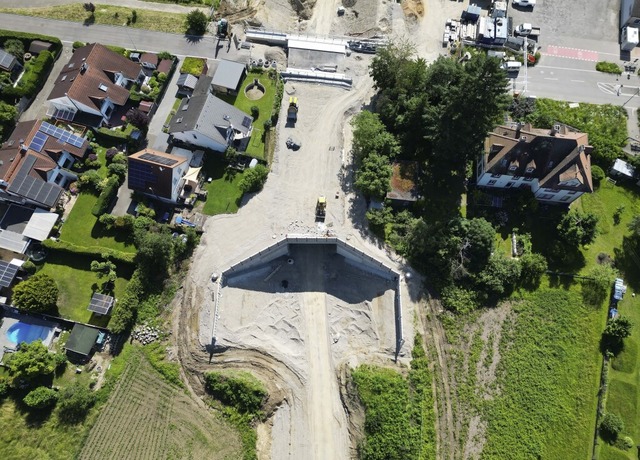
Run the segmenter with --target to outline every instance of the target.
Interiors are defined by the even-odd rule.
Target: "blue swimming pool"
[[[8,328],[6,334],[9,341],[16,345],[20,343],[31,343],[37,340],[42,340],[44,343],[48,337],[50,337],[53,328],[51,327],[25,323],[19,321]]]

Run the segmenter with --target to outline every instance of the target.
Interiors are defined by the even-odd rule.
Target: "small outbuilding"
[[[635,177],[635,167],[623,160],[618,158],[615,161],[613,166],[611,167],[610,172],[611,175],[621,178],[627,178],[631,179]]]
[[[246,67],[244,64],[227,60],[221,60],[217,67],[211,84],[214,91],[220,93],[235,94],[239,91],[240,86],[246,75]]]
[[[82,360],[86,360],[91,354],[98,338],[100,332],[98,329],[80,324],[75,324],[72,329],[71,333],[64,346],[65,349],[70,358],[76,358]]]

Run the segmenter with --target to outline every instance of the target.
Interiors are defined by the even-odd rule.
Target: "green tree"
[[[95,404],[96,398],[95,394],[88,387],[78,384],[74,384],[63,389],[60,393],[58,400],[58,413],[59,417],[63,422],[70,423],[76,423],[82,421],[86,416],[89,409]]]
[[[491,258],[486,266],[476,277],[477,288],[481,290],[490,297],[502,296],[510,291],[515,285],[519,279],[521,274],[521,268],[518,260],[495,255]]]
[[[587,245],[594,241],[597,234],[597,230],[598,216],[592,213],[585,213],[576,210],[565,213],[557,227],[558,233],[558,237],[568,245],[575,247]]]
[[[25,54],[25,50],[23,42],[17,39],[9,39],[4,42],[3,48],[6,52],[12,55],[21,60]]]
[[[11,386],[19,386],[24,383],[28,384],[40,377],[52,374],[56,368],[56,363],[54,355],[48,351],[47,347],[43,345],[41,341],[37,340],[29,344],[23,342],[17,351],[9,355],[9,357],[6,362],[6,368],[8,372]]]
[[[620,341],[630,336],[633,327],[633,323],[626,316],[620,315],[615,318],[609,319],[605,328],[604,334],[612,338]]]
[[[523,284],[536,287],[540,284],[541,279],[548,267],[546,259],[543,255],[536,253],[526,253],[520,258],[521,272],[521,280]]]
[[[390,188],[390,180],[392,176],[392,167],[386,157],[373,153],[365,157],[359,169],[356,174],[355,186],[362,191],[365,196],[383,199]]]
[[[261,164],[259,164],[252,168],[248,169],[244,174],[238,185],[240,189],[243,193],[257,192],[261,190],[265,182],[266,182],[269,171],[267,167]]]
[[[610,264],[601,264],[593,267],[589,272],[586,278],[582,280],[582,296],[585,303],[594,306],[600,306],[606,299],[610,288],[615,279],[618,275],[618,273]]]
[[[208,24],[209,20],[206,14],[199,10],[193,10],[187,14],[186,21],[186,31],[194,35],[204,35],[207,29]]]
[[[360,164],[369,154],[376,154],[384,156],[388,158],[394,158],[399,152],[399,146],[397,141],[393,135],[388,132],[377,114],[367,111],[362,111],[351,120],[351,125],[353,128],[353,135],[352,150],[356,164]]]
[[[54,390],[47,387],[41,386],[29,392],[23,399],[23,401],[29,408],[36,409],[44,409],[53,406],[57,401],[58,397],[58,393]]]
[[[42,312],[55,310],[56,308],[59,291],[56,282],[46,274],[39,273],[26,280],[19,283],[14,287],[12,298],[14,305],[18,308],[33,312]]]
[[[106,277],[107,281],[111,283],[115,282],[117,277],[116,270],[116,265],[109,260],[92,260],[90,267],[91,271],[95,272],[100,279]]]
[[[624,429],[624,423],[621,417],[616,414],[612,413],[606,413],[603,418],[600,424],[600,433],[603,438],[608,442],[612,443],[616,441],[619,435]]]
[[[11,105],[3,101],[0,101],[0,125],[6,126],[11,125],[16,121],[18,116],[17,109],[14,105]]]
[[[139,266],[145,277],[149,278],[164,277],[168,274],[171,263],[173,259],[173,243],[170,233],[162,231],[141,231],[136,233],[136,242],[137,254],[136,259]]]
[[[605,179],[606,175],[602,168],[597,165],[592,165],[591,168],[592,179],[595,186],[599,186],[600,182]]]

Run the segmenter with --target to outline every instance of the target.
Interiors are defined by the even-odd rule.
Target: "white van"
[[[506,61],[503,65],[503,67],[508,73],[513,72],[519,72],[520,69],[522,65],[519,61]]]

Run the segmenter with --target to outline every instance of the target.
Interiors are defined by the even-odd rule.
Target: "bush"
[[[241,413],[258,415],[260,411],[263,403],[267,396],[267,392],[261,382],[254,378],[251,374],[245,373],[241,373],[231,376],[216,372],[209,372],[205,374],[205,389],[224,404],[232,406]]]
[[[31,275],[35,274],[37,267],[32,261],[28,260],[23,263],[22,268],[25,272]]]
[[[76,49],[84,47],[86,44],[85,42],[79,41],[74,41],[72,45],[72,48],[75,52]]]
[[[259,118],[259,112],[260,114],[259,107],[254,105],[255,106],[252,106],[250,110],[253,118],[255,120]]]
[[[15,57],[21,62],[25,53],[25,49],[24,45],[21,40],[15,39],[10,39],[5,41],[3,45],[4,50]]]
[[[260,191],[266,181],[269,171],[266,166],[259,164],[255,167],[250,169],[245,172],[243,177],[240,181],[238,185],[240,189],[243,193],[254,192]]]
[[[612,413],[606,413],[603,418],[600,424],[600,432],[602,437],[608,442],[612,443],[616,441],[619,435],[624,429],[624,423],[620,416],[616,414]]]
[[[100,185],[102,178],[97,170],[90,169],[86,171],[79,176],[77,183],[79,189],[85,191],[100,192]]]
[[[11,86],[7,86],[2,89],[2,94],[11,97],[23,97],[31,98],[38,92],[44,83],[54,62],[54,57],[52,53],[47,51],[42,51],[39,55],[25,64],[24,73],[18,84],[15,87]]]
[[[119,153],[117,149],[112,147],[106,150],[105,157],[107,161],[108,162],[112,161],[117,154]]]
[[[63,422],[70,423],[75,423],[84,419],[88,411],[94,404],[96,400],[95,394],[88,388],[79,384],[67,387],[60,393],[58,401],[58,415]]]
[[[606,73],[619,74],[617,75],[622,74],[622,69],[615,63],[605,61],[601,61],[596,63],[596,70],[602,72]]]
[[[10,388],[9,384],[5,378],[4,377],[0,377],[0,398],[1,398],[5,397],[8,393]]]
[[[110,176],[117,176],[120,181],[123,180],[126,174],[127,170],[127,165],[125,164],[113,162],[108,166],[108,172]]]
[[[118,176],[111,176],[107,181],[106,185],[99,196],[92,210],[92,214],[97,217],[99,217],[106,212],[116,195],[120,184]],[[110,167],[114,165],[112,164]]]
[[[124,293],[115,305],[113,314],[109,323],[109,328],[112,333],[117,334],[123,333],[132,327],[135,321],[140,298],[143,294],[144,288],[140,280],[140,271],[136,270],[126,287]]]
[[[597,165],[592,165],[591,169],[592,177],[593,182],[595,187],[599,186],[601,181],[605,179],[606,176],[605,173],[601,167]]]
[[[40,273],[33,276],[26,280],[19,283],[14,287],[13,292],[12,300],[16,307],[32,312],[43,312],[55,310],[59,293],[57,285],[54,279],[45,274]]]
[[[44,409],[53,406],[57,401],[58,397],[58,393],[54,390],[48,387],[40,386],[27,394],[23,399],[24,404],[33,409]]]

